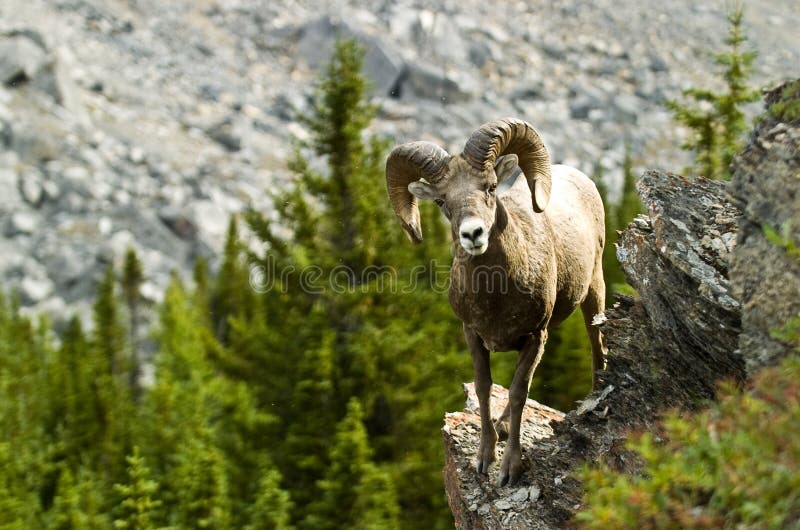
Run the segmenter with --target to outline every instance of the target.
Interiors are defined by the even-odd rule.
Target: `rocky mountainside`
[[[672,408],[692,409],[715,395],[715,383],[722,378],[744,381],[759,368],[773,363],[790,353],[790,345],[770,337],[770,332],[800,314],[800,260],[767,238],[763,226],[790,227],[787,238],[799,242],[800,205],[796,192],[800,183],[800,120],[790,121],[767,113],[754,131],[744,151],[735,158],[733,182],[727,183],[654,171],[645,172],[637,186],[648,213],[637,218],[621,235],[616,252],[628,279],[639,295],[635,298],[623,296],[605,315],[602,326],[609,348],[608,369],[599,374],[600,388],[565,416],[529,400],[523,427],[527,433],[523,448],[527,472],[517,487],[496,488],[492,479],[478,475],[473,466],[478,443],[479,420],[468,400],[465,413],[448,414],[445,420],[446,486],[458,529],[561,528],[581,505],[581,486],[571,473],[584,463],[600,460],[619,470],[636,472],[637,463],[624,448],[628,432],[652,426],[659,412]],[[800,106],[800,90],[792,95],[785,85],[766,95],[770,106],[789,96]],[[502,400],[506,390],[496,387],[495,394]]]
[[[357,37],[367,48],[366,72],[372,82],[375,101],[383,106],[373,131],[396,140],[429,139],[457,151],[471,130],[484,121],[507,115],[521,116],[538,126],[556,162],[567,162],[604,177],[613,193],[619,181],[626,145],[639,163],[676,170],[688,162],[662,103],[688,86],[707,83],[714,77],[708,50],[720,49],[726,26],[721,5],[690,2],[544,0],[491,4],[475,0],[375,2],[282,0],[4,0],[0,5],[0,277],[6,286],[19,290],[24,306],[47,311],[59,322],[70,308],[85,312],[98,272],[133,245],[144,261],[147,280],[143,288],[146,298],[157,301],[172,270],[188,271],[197,256],[212,257],[219,251],[229,216],[248,205],[269,212],[269,190],[280,190],[292,176],[285,167],[293,139],[307,136],[296,115],[308,110],[314,81],[337,35]],[[757,83],[775,82],[800,63],[800,7],[792,0],[777,0],[750,8],[751,36],[760,53]]]

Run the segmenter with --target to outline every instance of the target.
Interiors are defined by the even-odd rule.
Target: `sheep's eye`
[[[435,199],[434,198],[434,202],[440,207],[443,207],[444,205],[444,200],[439,198]]]
[[[498,184],[491,184],[487,187],[486,192],[489,195],[494,195],[496,191],[497,185]]]

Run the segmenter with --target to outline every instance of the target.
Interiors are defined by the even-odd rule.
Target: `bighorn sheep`
[[[534,370],[542,357],[548,326],[559,324],[580,305],[591,344],[593,373],[603,367],[605,351],[601,334],[592,324],[593,317],[604,310],[605,285],[601,266],[605,235],[603,203],[593,182],[579,170],[561,165],[551,166],[549,155],[539,135],[529,123],[511,117],[484,124],[471,134],[461,155],[452,156],[431,142],[411,142],[393,148],[386,165],[387,194],[405,232],[414,243],[422,240],[417,198],[435,201],[451,223],[454,246],[449,302],[462,324],[472,358],[481,419],[481,438],[477,462],[478,471],[485,474],[495,458],[495,446],[499,436],[509,438],[499,471],[499,485],[516,482],[521,474],[520,426],[522,412]],[[509,350],[520,351],[506,409],[494,424],[490,416],[490,391],[492,383],[489,352]]]

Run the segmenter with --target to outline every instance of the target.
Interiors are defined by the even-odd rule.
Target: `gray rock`
[[[638,115],[643,108],[642,101],[634,95],[622,93],[616,96],[612,99],[615,114],[616,114],[621,122],[631,124],[637,123]]]
[[[511,509],[512,505],[510,502],[503,499],[501,499],[497,501],[496,500],[495,505],[496,509],[501,510],[507,510]]]
[[[163,223],[176,235],[183,240],[192,240],[197,236],[198,228],[194,221],[188,213],[183,210],[173,206],[168,206],[161,209],[158,214]]]
[[[9,218],[6,226],[5,233],[7,237],[12,237],[20,235],[29,235],[34,233],[40,224],[40,218],[32,212],[26,211],[19,211],[12,214]]]
[[[48,55],[41,37],[35,30],[17,30],[0,35],[0,83],[12,86],[17,86],[32,80],[48,63]]]
[[[389,95],[396,84],[404,69],[403,61],[399,54],[378,38],[354,29],[346,22],[330,16],[324,16],[304,25],[301,29],[297,47],[300,54],[311,67],[316,69],[321,67],[329,62],[336,38],[354,38],[366,49],[363,72],[372,84],[373,93],[383,96]]]
[[[0,213],[7,213],[16,210],[22,203],[17,184],[17,172],[13,169],[0,167]]]
[[[458,75],[448,72],[446,68],[437,67],[428,63],[416,62],[408,65],[405,78],[401,82],[401,92],[407,86],[414,96],[421,98],[435,100],[445,103],[454,103],[470,101],[474,96],[475,88],[469,77],[462,73]]]
[[[234,125],[231,119],[226,119],[209,127],[206,131],[209,137],[231,152],[235,152],[241,150],[242,145],[240,136],[235,130]]]
[[[35,304],[45,299],[53,292],[54,288],[53,282],[46,278],[40,278],[36,279],[32,277],[28,276],[21,280],[19,288],[22,304]]]
[[[735,158],[731,194],[742,210],[738,240],[731,261],[731,275],[736,294],[742,305],[742,330],[738,345],[751,372],[763,366],[773,364],[795,348],[773,337],[772,333],[800,314],[800,256],[792,256],[781,246],[767,240],[763,227],[770,227],[780,234],[786,231],[786,239],[800,244],[800,195],[797,191],[800,171],[800,124],[796,121],[787,123],[766,114],[743,151]],[[790,97],[785,85],[767,93],[766,100],[769,108],[785,97],[796,104],[800,104],[800,94],[796,93]]]
[[[521,503],[527,501],[529,497],[529,489],[526,487],[519,487],[511,496],[511,501],[515,503]]]
[[[39,207],[44,199],[45,193],[41,180],[41,174],[36,171],[27,171],[20,176],[19,183],[19,188],[22,198],[30,205],[34,207]]]

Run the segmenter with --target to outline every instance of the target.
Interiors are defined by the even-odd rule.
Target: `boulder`
[[[297,47],[300,54],[309,66],[315,69],[322,67],[329,62],[334,46],[335,41],[339,38],[353,38],[365,48],[363,72],[372,85],[372,92],[379,96],[388,96],[404,69],[404,64],[400,55],[383,41],[377,37],[354,29],[347,22],[331,16],[324,16],[306,24],[300,29]]]
[[[435,100],[445,103],[454,103],[468,101],[473,98],[476,92],[475,82],[467,75],[462,72],[449,72],[447,68],[439,67],[423,62],[416,62],[408,65],[404,77],[400,80],[399,87],[401,94],[407,87],[413,95],[419,98]]]
[[[42,37],[38,32],[31,30],[14,30],[0,35],[0,83],[10,86],[17,86],[33,80],[49,63],[48,53]]]

